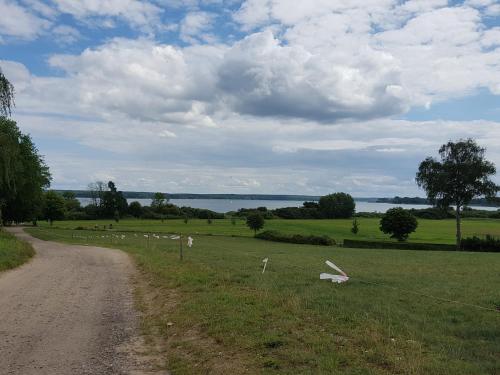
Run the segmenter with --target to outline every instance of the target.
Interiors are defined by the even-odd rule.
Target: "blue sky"
[[[487,157],[500,164],[500,43],[500,1],[491,0],[448,1],[444,0],[367,0],[363,1],[313,0],[298,3],[287,0],[78,0],[0,0],[0,67],[16,88],[16,109],[13,116],[23,131],[31,134],[52,170],[54,188],[83,188],[91,181],[113,179],[121,189],[173,192],[315,194],[343,191],[359,196],[422,195],[413,182],[418,163],[450,139],[472,137],[487,148]]]

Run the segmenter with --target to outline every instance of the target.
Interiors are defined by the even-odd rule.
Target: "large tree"
[[[483,196],[490,197],[495,195],[499,187],[489,178],[496,173],[495,165],[485,159],[485,149],[481,147],[472,139],[462,139],[456,142],[449,142],[439,148],[440,160],[430,157],[426,158],[420,165],[416,177],[417,185],[425,190],[430,201],[440,207],[455,206],[456,222],[456,241],[457,249],[460,249],[461,239],[461,209],[470,203],[473,198]]]
[[[108,183],[108,191],[105,191],[103,197],[102,201],[102,205],[103,213],[106,218],[115,218],[120,217],[127,212],[128,206],[127,200],[124,197],[122,192],[117,190],[114,182],[110,181]]]
[[[4,75],[0,68],[0,115],[5,117],[10,116],[12,107],[14,106],[14,88],[13,86]]]
[[[48,169],[29,135],[21,133],[15,122],[0,115],[0,221],[11,221],[18,222],[35,219],[40,213],[42,207],[43,189],[50,185],[50,174]]]
[[[65,215],[65,199],[63,196],[52,190],[50,190],[45,193],[44,210],[44,216],[49,222],[51,226],[55,220],[60,220],[64,219]]]
[[[165,206],[168,201],[166,198],[165,194],[160,192],[155,192],[157,193],[154,193],[152,201],[150,206],[154,211],[158,213],[162,213]]]
[[[351,195],[344,193],[340,192],[324,196],[320,198],[319,203],[319,211],[322,217],[331,219],[344,218],[350,218],[354,215],[355,209],[355,204],[354,200]]]

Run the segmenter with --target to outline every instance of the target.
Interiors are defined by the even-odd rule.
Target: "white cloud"
[[[52,33],[57,41],[61,44],[70,44],[74,43],[80,39],[81,35],[79,31],[75,28],[67,25],[60,25],[52,28]]]
[[[180,24],[180,38],[184,41],[190,43],[195,43],[199,40],[207,42],[215,42],[215,37],[208,32],[212,27],[214,23],[216,18],[215,14],[207,12],[197,11],[189,12],[184,18]]]
[[[0,0],[0,36],[31,40],[35,39],[49,28],[51,24],[51,22],[32,13],[29,10],[15,2],[7,0]]]
[[[124,20],[133,26],[138,27],[152,28],[156,24],[160,22],[158,17],[162,10],[157,6],[152,3],[147,1],[129,0],[81,0],[77,1],[69,0],[52,0],[60,12],[70,14],[80,20],[86,21],[95,17],[107,19],[107,18]]]
[[[313,0],[299,3],[290,8],[287,0],[246,0],[233,17],[241,23],[244,30],[272,25],[277,29],[288,47],[301,48],[314,55],[327,56],[330,64],[345,64],[349,67],[355,67],[356,62],[348,59],[363,50],[374,50],[392,59],[391,65],[399,70],[398,83],[404,93],[409,93],[409,104],[413,106],[427,106],[434,102],[470,95],[480,88],[487,88],[493,93],[500,93],[500,53],[494,29],[490,30],[484,24],[489,8],[500,5],[495,1],[480,0],[469,2],[463,6],[450,6],[446,0],[407,1],[403,2],[392,0],[372,0],[364,2],[350,2],[338,0]],[[384,66],[383,60],[372,53],[371,62]],[[401,103],[396,100],[393,104],[395,112],[406,107],[397,108]],[[364,80],[368,77],[361,71],[360,77]]]
[[[400,85],[400,69],[397,62],[389,55],[366,47],[348,56],[326,51],[321,54],[313,54],[303,47],[294,45],[283,45],[267,30],[266,32],[254,34],[237,43],[227,51],[224,61],[219,71],[219,85],[226,101],[237,112],[259,116],[279,116],[309,118],[324,122],[333,122],[342,118],[370,118],[390,115],[403,112],[407,106],[405,89]]]
[[[242,192],[323,194],[337,189],[359,195],[417,194],[413,179],[419,161],[450,139],[472,136],[488,148],[488,158],[499,164],[500,122],[441,121],[415,122],[394,119],[410,108],[469,95],[483,88],[500,95],[500,39],[498,27],[487,27],[488,14],[496,3],[488,0],[473,0],[464,5],[450,5],[444,0],[369,0],[362,2],[338,0],[314,0],[293,4],[285,0],[246,0],[234,17],[248,33],[238,41],[216,41],[218,22],[225,22],[225,14],[202,11],[211,0],[92,1],[53,0],[58,4],[54,14],[35,0],[23,0],[29,11],[12,2],[0,0],[0,5],[14,5],[21,15],[45,21],[34,32],[17,31],[17,37],[33,39],[50,29],[70,43],[80,37],[77,30],[55,23],[59,12],[71,14],[78,20],[112,28],[124,21],[142,31],[178,30],[182,41],[192,45],[185,47],[155,41],[152,37],[134,40],[116,38],[71,54],[50,56],[49,65],[59,74],[43,76],[32,74],[22,63],[0,60],[1,67],[16,87],[16,115],[22,128],[41,140],[57,182],[66,187],[83,187],[95,177],[114,177],[122,189],[212,192]],[[158,23],[166,7],[184,7],[185,16],[178,25]],[[83,152],[67,153],[74,146]],[[14,36],[2,30],[4,38]]]

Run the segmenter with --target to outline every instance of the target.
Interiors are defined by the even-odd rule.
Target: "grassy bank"
[[[4,231],[0,230],[0,272],[9,269],[14,268],[22,264],[28,260],[34,255],[34,251],[32,247],[27,243],[20,241],[10,234]]]
[[[87,243],[120,248],[133,255],[153,290],[146,299],[149,305],[148,326],[156,327],[168,346],[166,353],[172,374],[194,374],[198,373],[329,374],[495,374],[499,372],[498,351],[500,344],[500,314],[495,310],[500,307],[500,295],[498,291],[500,262],[499,254],[347,249],[267,242],[254,239],[194,235],[194,247],[186,250],[184,262],[178,260],[178,241],[162,238],[148,241],[140,234],[124,233],[125,238],[110,237],[110,233],[33,228],[30,232],[40,238],[77,243]],[[338,285],[319,280],[319,273],[332,271],[323,263],[327,259],[333,260],[352,277],[348,284]],[[270,259],[265,275],[261,273],[262,258]]]
[[[77,227],[93,228],[96,224],[101,228],[110,224],[117,230],[128,231],[135,231],[175,233],[184,233],[244,236],[250,237],[254,234],[245,224],[245,220],[237,220],[234,226],[229,219],[213,220],[211,225],[205,220],[190,220],[187,224],[180,220],[165,220],[162,224],[161,220],[141,220],[127,219],[116,223],[112,220],[72,221],[58,221],[54,223],[54,228],[68,228],[73,229]],[[357,235],[353,235],[350,230],[352,226],[352,220],[291,220],[275,219],[266,221],[264,230],[274,230],[286,234],[319,235],[326,235],[334,239],[338,242],[346,238],[365,240],[390,240],[389,236],[382,233],[379,229],[379,219],[371,218],[358,218],[360,231]],[[455,220],[428,220],[420,219],[417,231],[410,235],[409,241],[418,242],[445,243],[451,244],[455,242]],[[490,219],[464,219],[463,224],[463,233],[464,237],[475,235],[482,236],[488,234],[500,237],[500,220]],[[49,225],[43,222],[39,224],[44,227]]]

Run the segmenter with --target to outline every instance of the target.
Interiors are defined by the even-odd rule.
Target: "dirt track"
[[[137,334],[137,315],[134,309],[130,281],[135,269],[128,256],[120,251],[94,247],[74,246],[38,240],[25,233],[18,227],[10,230],[21,238],[32,243],[37,253],[33,260],[18,269],[0,274],[0,374],[20,374],[24,375],[41,374],[145,374],[140,368],[141,364],[136,354],[137,344],[140,340]]]

